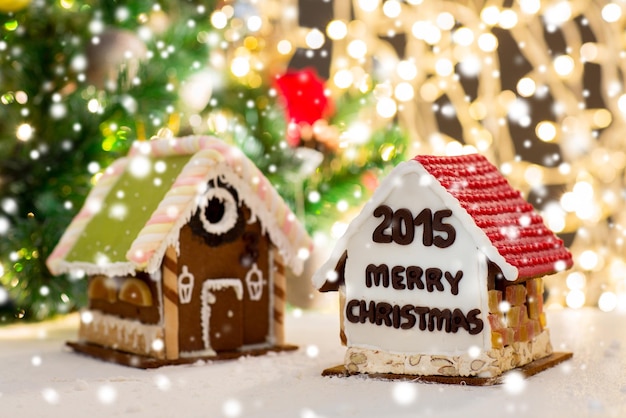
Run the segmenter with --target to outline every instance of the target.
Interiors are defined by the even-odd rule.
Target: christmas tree
[[[84,277],[52,277],[44,262],[66,226],[81,206],[91,186],[114,159],[125,154],[133,140],[147,140],[164,126],[179,136],[187,134],[214,134],[239,146],[258,165],[312,231],[328,231],[342,214],[367,198],[375,184],[379,169],[402,158],[406,139],[395,124],[384,124],[374,129],[352,124],[362,110],[373,104],[371,85],[347,91],[335,102],[314,70],[287,72],[288,52],[281,52],[282,60],[273,60],[267,55],[279,49],[280,38],[271,43],[274,22],[252,4],[223,5],[216,11],[212,1],[142,1],[114,2],[98,0],[48,2],[37,0],[6,6],[0,13],[0,161],[0,289],[1,321],[37,320],[76,309],[86,303]],[[311,113],[301,113],[306,106],[290,99],[295,93],[323,103]]]
[[[106,1],[60,2],[53,4],[37,0],[27,8],[1,14],[0,67],[0,117],[3,121],[0,131],[0,190],[2,209],[0,217],[2,285],[14,302],[2,318],[6,321],[13,316],[36,319],[71,310],[83,303],[85,284],[79,277],[52,278],[45,266],[45,260],[64,228],[81,205],[90,186],[113,159],[126,152],[133,138],[143,138],[157,127],[176,122],[180,115],[178,84],[195,70],[194,66],[205,61],[210,46],[198,40],[198,31],[211,29],[206,17],[212,9],[212,2],[161,2],[160,8],[147,1],[129,2],[125,5]],[[179,19],[187,24],[173,24],[173,19]]]

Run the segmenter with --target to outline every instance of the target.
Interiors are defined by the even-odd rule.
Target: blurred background
[[[305,224],[319,248],[328,248],[342,233],[384,175],[400,162],[419,154],[452,155],[475,152],[485,154],[543,215],[547,226],[563,239],[574,255],[575,267],[547,279],[547,306],[626,311],[625,203],[626,133],[626,49],[626,1],[586,0],[454,0],[246,0],[238,1],[182,0],[0,0],[0,323],[40,320],[79,308],[86,303],[86,282],[80,277],[51,277],[44,262],[97,179],[114,159],[126,154],[131,142],[148,140],[164,127],[176,135],[211,134],[237,145],[258,165]],[[289,301],[295,306],[314,307],[319,303],[309,283],[311,273],[326,257],[320,250],[309,261],[308,271],[291,282]]]

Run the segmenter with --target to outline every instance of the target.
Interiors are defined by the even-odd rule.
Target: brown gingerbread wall
[[[211,247],[186,224],[181,230],[179,239],[180,251],[177,267],[179,276],[185,266],[194,277],[194,285],[190,302],[186,304],[179,304],[179,351],[184,352],[200,351],[204,350],[202,318],[202,289],[204,280],[227,279],[240,279],[243,292],[243,300],[239,301],[234,290],[224,289],[212,292],[217,300],[211,307],[211,320],[209,329],[212,348],[219,350],[230,350],[244,344],[265,343],[270,330],[270,323],[269,250],[271,245],[268,236],[264,234],[258,221],[249,224],[250,212],[247,207],[243,207],[243,212],[246,222],[245,230],[236,240]],[[251,267],[244,262],[250,254],[251,239],[255,242],[254,248],[258,253],[256,264],[264,279],[261,299],[257,301],[251,300],[249,291],[245,282],[245,277]]]

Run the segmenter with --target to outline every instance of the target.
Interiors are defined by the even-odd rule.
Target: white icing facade
[[[483,157],[477,156],[457,161],[450,157],[440,164],[447,170],[439,170],[438,162],[424,165],[416,159],[399,164],[382,182],[362,211],[351,223],[326,262],[313,277],[313,285],[321,291],[338,291],[341,296],[341,339],[347,347],[345,366],[350,373],[391,373],[398,374],[490,377],[549,355],[552,350],[543,312],[542,283],[540,276],[571,266],[571,256],[556,237],[545,228],[537,214]],[[506,298],[512,305],[511,311],[502,311],[500,302]],[[479,194],[494,183],[494,195]],[[532,265],[535,259],[545,263],[539,269]],[[477,187],[477,199],[467,189]]]
[[[383,302],[399,306],[410,305],[442,309],[452,309],[457,308],[466,313],[474,309],[481,309],[480,319],[487,324],[487,301],[481,290],[487,287],[486,277],[487,265],[485,256],[479,252],[471,234],[464,226],[460,218],[454,214],[445,221],[454,227],[456,236],[453,244],[446,248],[424,245],[421,238],[422,227],[416,228],[414,240],[406,246],[395,243],[377,243],[372,241],[372,233],[381,222],[381,217],[366,216],[348,241],[346,249],[348,256],[345,269],[346,300],[361,300]],[[477,346],[483,349],[490,349],[490,333],[471,335],[462,329],[455,333],[418,331],[418,323],[409,330],[373,324],[369,322],[356,324],[349,321],[343,311],[344,330],[349,346],[378,349],[394,353],[450,354],[455,355],[466,352],[469,347]],[[366,271],[369,264],[388,266],[390,273],[394,267],[418,266],[424,270],[435,268],[453,274],[464,273],[458,285],[458,295],[452,295],[450,284],[442,277],[443,292],[435,288],[430,293],[427,289],[399,290],[389,286],[366,286]],[[401,178],[396,187],[388,189],[389,193],[382,201],[394,210],[405,208],[410,210],[414,217],[424,209],[430,208],[433,212],[448,208],[433,186],[433,181],[421,182],[421,174],[410,172]],[[401,283],[406,286],[406,270],[399,274],[403,279]],[[423,275],[420,281],[425,282]]]

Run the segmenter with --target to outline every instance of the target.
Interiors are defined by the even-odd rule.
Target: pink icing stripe
[[[128,255],[128,259],[133,262],[140,265],[143,264],[147,263],[147,262],[150,258],[154,252],[155,251],[152,251],[148,252],[144,252],[141,257],[133,256]]]
[[[86,205],[84,209],[79,212],[75,217],[74,219],[77,221],[81,220],[82,219],[90,218],[95,214],[90,211],[87,208],[88,205]]]
[[[267,182],[265,177],[259,177],[259,182],[257,188],[257,194],[262,201],[266,201]]]
[[[195,186],[203,182],[204,180],[204,176],[200,175],[195,175],[197,176],[180,177],[175,181],[172,187],[172,188],[184,186]]]
[[[64,254],[68,251],[70,247],[69,243],[64,244],[60,243],[55,249],[50,256],[50,259],[54,259],[59,257]]]
[[[166,214],[164,214],[158,213],[153,215],[146,224],[146,225],[159,224],[173,224],[173,223],[177,218],[178,214],[173,218]]]
[[[293,224],[293,221],[289,219],[289,216],[285,216],[285,221],[282,228],[285,235],[289,235]]]

